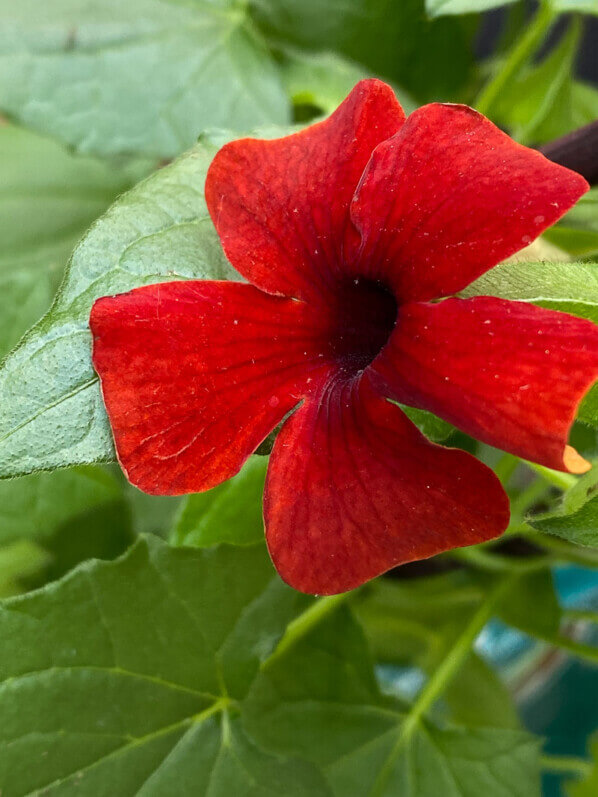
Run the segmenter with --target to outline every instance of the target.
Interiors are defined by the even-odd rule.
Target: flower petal
[[[352,381],[331,380],[316,396],[307,400],[286,422],[275,443],[269,466],[264,502],[267,544],[273,561],[283,580],[301,591],[318,594],[333,594],[352,589],[394,566],[433,555],[451,548],[482,542],[500,534],[509,523],[509,502],[496,476],[483,464],[463,451],[444,448],[429,442],[395,405],[375,393],[366,377]]]
[[[100,299],[93,306],[90,323],[94,338],[93,361],[101,380],[104,397],[115,440],[119,460],[130,481],[144,491],[156,494],[178,494],[205,490],[234,475],[257,446],[307,392],[312,381],[326,368],[319,354],[319,332],[304,303],[263,294],[249,285],[229,282],[191,281],[150,285],[122,295]]]
[[[390,87],[379,80],[362,80],[330,117],[295,134],[276,140],[243,139],[229,143],[218,152],[211,165],[206,179],[206,201],[226,254],[234,267],[253,284],[268,292],[307,299],[322,293],[330,283],[331,273],[340,268],[343,241],[350,223],[349,206],[356,187],[374,148],[400,128],[405,116]]]
[[[548,160],[539,153],[516,143],[484,117],[466,106],[433,104],[415,111],[395,136],[379,145],[373,154],[356,194],[351,210],[352,219],[362,235],[361,251],[353,266],[361,275],[386,281],[393,289],[399,301],[427,300],[451,294],[461,289],[490,268],[528,244],[566,212],[590,188],[581,176]]]
[[[486,297],[450,299],[431,304],[415,303],[402,306],[390,342],[371,366],[387,386],[387,393],[400,402],[432,411],[478,439],[524,458],[556,469],[582,472],[590,466],[567,445],[568,434],[581,398],[598,377],[598,327],[587,320],[522,302]]]

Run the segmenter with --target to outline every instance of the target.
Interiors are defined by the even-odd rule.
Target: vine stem
[[[491,617],[495,607],[512,582],[513,577],[504,577],[486,597],[456,640],[439,666],[431,676],[419,694],[401,725],[398,737],[372,788],[371,797],[381,797],[390,778],[395,761],[403,748],[410,740],[422,719],[446,688],[468,656],[477,637]]]
[[[569,489],[577,483],[578,479],[575,475],[553,470],[539,464],[526,461],[526,465],[553,486],[565,491]]]
[[[487,115],[505,87],[513,78],[520,69],[533,54],[555,20],[555,13],[547,2],[543,1],[536,15],[528,26],[526,31],[496,74],[486,85],[478,97],[476,107],[480,113]]]
[[[545,754],[541,758],[541,765],[544,770],[551,773],[562,775],[569,775],[582,778],[587,777],[592,774],[593,764],[589,761],[571,756],[562,756]]]
[[[277,646],[270,656],[263,662],[262,668],[281,656],[327,616],[342,604],[355,597],[356,591],[352,591],[316,599],[308,608],[289,623],[285,632]]]

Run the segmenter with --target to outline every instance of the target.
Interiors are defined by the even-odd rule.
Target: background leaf
[[[449,19],[431,21],[426,17],[424,0],[402,0],[398,3],[387,0],[354,0],[349,3],[338,0],[326,4],[318,0],[306,0],[298,4],[295,0],[252,0],[253,15],[259,26],[273,43],[284,46],[290,44],[312,51],[334,51],[365,66],[369,71],[395,81],[419,100],[449,98],[462,88],[470,76],[473,63],[472,44],[475,27],[471,20]]]
[[[452,15],[465,14],[484,11],[517,2],[519,0],[426,0],[426,11],[432,17],[447,15]]]
[[[225,258],[207,211],[203,194],[204,175],[216,149],[205,139],[177,161],[156,173],[119,199],[91,229],[74,252],[64,282],[50,311],[28,334],[5,362],[0,372],[0,403],[4,409],[0,421],[0,477],[20,475],[36,470],[111,460],[114,455],[111,435],[96,376],[91,363],[91,337],[88,325],[89,313],[95,298],[125,291],[143,284],[179,278],[225,278],[236,275]]]
[[[240,4],[225,0],[184,3],[159,0],[104,0],[95,3],[84,0],[57,0],[41,4],[36,0],[0,0],[0,73],[0,108],[29,127],[48,133],[86,153],[105,155],[125,152],[172,158],[190,146],[202,130],[212,125],[242,130],[266,123],[285,123],[288,118],[288,103],[271,57]]]
[[[174,544],[202,547],[208,547],[221,543],[240,545],[250,545],[264,541],[264,528],[262,510],[262,501],[268,458],[263,456],[252,456],[237,475],[220,485],[204,493],[187,496],[176,521],[173,533]]]
[[[14,346],[25,331],[36,322],[48,308],[69,256],[77,241],[93,220],[103,212],[114,199],[140,177],[147,168],[147,164],[139,163],[124,167],[74,155],[55,143],[36,134],[11,125],[0,126],[0,239],[2,243],[0,254],[0,359]]]

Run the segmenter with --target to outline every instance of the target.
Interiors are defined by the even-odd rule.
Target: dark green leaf
[[[217,487],[204,493],[192,495],[186,498],[176,523],[173,534],[173,540],[176,544],[207,547],[222,543],[228,543],[238,545],[249,545],[264,541],[264,530],[262,512],[262,498],[268,461],[266,457],[256,456],[249,459],[239,474]]]
[[[20,475],[36,470],[111,460],[114,455],[111,435],[101,396],[97,377],[91,365],[91,338],[88,325],[89,313],[95,298],[125,291],[143,284],[178,278],[226,278],[235,274],[225,258],[207,211],[203,195],[204,175],[217,147],[203,140],[188,153],[172,164],[165,167],[119,199],[91,229],[74,252],[65,280],[49,313],[28,333],[19,346],[6,360],[0,372],[0,403],[3,409],[0,421],[0,477]]]
[[[586,474],[569,490],[565,493],[561,504],[556,511],[534,516],[527,521],[535,528],[543,532],[560,536],[572,542],[589,546],[598,547],[598,468],[594,469]]]
[[[0,5],[0,26],[4,33],[0,43],[0,108],[26,125],[49,134],[85,152],[107,155],[118,153],[135,153],[171,158],[190,146],[205,127],[223,126],[241,130],[268,123],[284,123],[288,117],[288,104],[274,64],[241,5],[231,0],[196,2],[165,2],[161,0],[104,0],[90,3],[86,0],[57,0],[40,4],[38,0],[2,1]]]
[[[561,610],[557,596],[555,592],[552,572],[547,569],[521,574],[514,582],[497,607],[499,617],[506,623],[529,633],[552,637],[558,633],[561,619]]]
[[[0,778],[6,797],[18,797],[39,790],[48,795],[130,796],[161,797],[166,794],[264,797],[268,795],[326,795],[327,788],[312,766],[261,752],[239,727],[237,701],[245,696],[261,662],[267,657],[295,613],[300,597],[278,579],[263,548],[172,549],[154,539],[142,540],[122,559],[112,564],[86,564],[61,582],[5,604],[0,611],[0,630],[3,640],[0,662],[1,695]]]
[[[276,43],[297,45],[311,51],[334,51],[362,64],[370,71],[394,80],[418,99],[439,98],[448,99],[464,85],[470,75],[474,26],[459,19],[428,20],[423,0],[403,0],[399,3],[388,0],[354,0],[350,2],[324,3],[320,0],[305,0],[299,4],[294,0],[252,0],[254,16],[262,30]]]

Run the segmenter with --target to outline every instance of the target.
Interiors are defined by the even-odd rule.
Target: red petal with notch
[[[276,441],[270,462],[264,501],[267,541],[271,557],[282,578],[296,589],[313,594],[336,594],[353,588],[399,564],[432,556],[451,548],[479,543],[502,534],[509,521],[509,501],[494,473],[464,451],[444,448],[428,441],[397,406],[376,394],[364,376],[361,380],[331,380],[317,395],[309,399],[287,420]]]
[[[590,187],[579,174],[551,162],[538,152],[519,145],[480,114],[465,106],[432,104],[415,111],[395,136],[376,147],[352,204],[351,217],[362,235],[361,249],[352,267],[362,275],[383,280],[392,287],[398,301],[428,300],[457,292],[490,268],[528,244],[564,214]]]
[[[93,306],[90,323],[94,338],[93,363],[98,372],[120,462],[129,480],[145,492],[171,495],[205,490],[234,475],[263,439],[301,399],[328,367],[321,354],[321,330],[303,302],[266,295],[248,284],[202,281],[164,283],[141,288],[122,295],[98,300]]]
[[[348,97],[328,119],[287,137],[275,140],[244,139],[229,143],[217,153],[209,169],[206,182],[206,201],[224,249],[233,266],[253,284],[268,292],[313,300],[329,288],[333,274],[342,268],[344,236],[356,233],[350,227],[349,204],[374,147],[398,131],[404,120],[404,114],[391,88],[379,80],[366,80],[357,84]]]
[[[590,467],[566,442],[580,400],[598,377],[598,327],[586,320],[526,303],[486,297],[468,299],[451,298],[434,304],[412,303],[400,308],[398,320],[389,342],[372,366],[386,384],[388,393],[400,402],[432,411],[478,439],[521,457],[555,469],[583,472]]]

